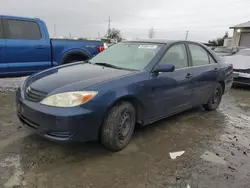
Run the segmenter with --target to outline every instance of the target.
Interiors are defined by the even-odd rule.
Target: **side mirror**
[[[165,72],[173,72],[175,69],[175,65],[171,64],[160,64],[156,66],[153,71],[154,73]]]

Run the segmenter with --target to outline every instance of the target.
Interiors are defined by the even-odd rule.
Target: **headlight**
[[[41,101],[41,104],[57,107],[72,107],[80,105],[85,103],[92,99],[98,92],[96,91],[76,91],[74,92],[68,92],[56,94],[48,97]]]

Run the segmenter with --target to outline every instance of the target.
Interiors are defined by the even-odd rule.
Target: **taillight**
[[[99,53],[100,52],[101,52],[105,50],[104,46],[98,46],[97,48]]]

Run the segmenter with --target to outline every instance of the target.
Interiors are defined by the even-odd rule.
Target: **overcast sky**
[[[97,37],[99,31],[101,36],[106,33],[108,26],[108,17],[111,16],[111,27],[120,29],[124,38],[147,38],[149,28],[154,27],[155,31],[155,38],[180,39],[185,39],[186,30],[189,30],[189,40],[205,41],[221,36],[225,31],[229,30],[229,26],[235,25],[250,20],[250,0],[70,0],[0,0],[1,4],[0,9],[0,14],[34,17],[39,17],[45,21],[49,29],[50,35],[54,36],[54,23],[56,26],[56,36],[69,36],[70,32],[72,36],[81,37]]]

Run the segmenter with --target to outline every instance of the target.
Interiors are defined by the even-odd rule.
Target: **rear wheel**
[[[131,139],[132,135],[134,131],[136,119],[136,112],[134,107],[131,103],[127,102],[121,102],[110,109],[107,115],[104,120],[101,130],[100,135],[101,143],[107,148],[113,151],[117,151],[121,150],[126,147]]]
[[[207,104],[204,104],[202,105],[205,110],[210,111],[216,110],[217,108],[220,104],[222,97],[223,93],[223,89],[221,84],[219,83],[217,83],[212,95]]]

